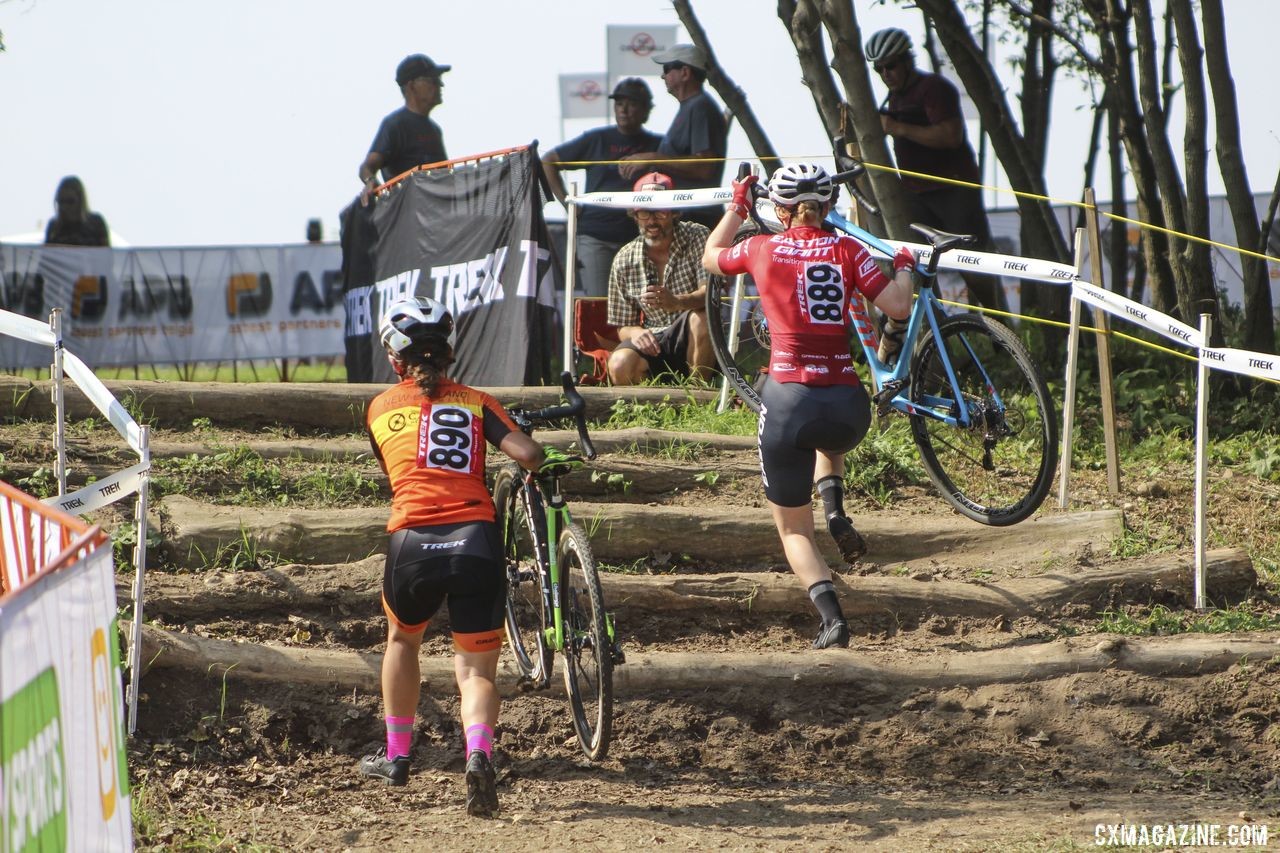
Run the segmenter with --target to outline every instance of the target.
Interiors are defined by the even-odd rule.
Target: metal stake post
[[[578,205],[574,200],[577,195],[577,185],[574,181],[570,186],[570,195],[567,200],[567,235],[564,308],[564,339],[563,344],[564,370],[572,375],[576,374],[573,353],[573,311],[576,282],[576,238]]]
[[[1194,547],[1195,551],[1194,606],[1196,610],[1206,610],[1205,511],[1205,495],[1207,467],[1207,409],[1209,390],[1210,369],[1204,354],[1210,340],[1212,320],[1210,314],[1200,314],[1200,329],[1202,341],[1197,372],[1197,409],[1195,447],[1196,467],[1194,513]]]
[[[1068,338],[1068,355],[1065,376],[1065,383],[1060,461],[1058,506],[1061,510],[1068,507],[1068,484],[1071,461],[1077,365],[1079,344],[1080,301],[1073,293],[1070,305],[1070,318]],[[1083,242],[1083,229],[1075,229],[1074,255],[1077,277],[1080,271]]]
[[[740,311],[744,296],[745,284],[743,275],[739,274],[734,277],[734,293],[731,303],[731,315],[727,343],[730,354],[736,357],[739,345]],[[730,381],[726,375],[722,380],[722,384],[717,412],[722,413],[728,408],[730,389]],[[719,322],[718,318],[708,318],[708,322]]]
[[[58,486],[58,497],[66,495],[66,479],[67,475],[65,426],[64,377],[63,361],[64,351],[61,323],[62,309],[56,308],[51,312],[49,323],[54,337],[53,360],[51,367],[52,399],[55,409],[56,426],[55,431],[55,470]]]
[[[132,736],[136,730],[141,668],[143,603],[144,599],[144,576],[146,560],[148,499],[150,469],[149,426],[143,425],[140,429],[141,461],[145,467],[140,475],[135,513],[135,528],[137,535],[134,551],[135,575],[133,586],[133,610],[128,664],[130,673],[128,697],[128,734]]]

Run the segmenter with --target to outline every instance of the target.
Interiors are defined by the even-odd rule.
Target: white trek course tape
[[[1073,294],[1082,301],[1155,332],[1177,343],[1194,348],[1203,347],[1202,332],[1154,309],[1133,301],[1125,297],[1078,280],[1073,286]]]
[[[70,515],[78,516],[110,504],[138,491],[144,474],[149,470],[149,463],[140,463],[136,465],[93,483],[75,492],[59,497],[48,498],[42,501],[45,505],[57,508]]]

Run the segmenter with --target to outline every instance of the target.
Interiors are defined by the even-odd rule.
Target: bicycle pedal
[[[892,407],[892,401],[907,384],[906,379],[890,380],[874,395],[873,400],[876,406],[877,416],[885,416]]]
[[[535,691],[539,689],[538,683],[528,676],[521,676],[517,681],[517,690],[522,693],[526,693]]]
[[[626,658],[620,644],[616,643],[611,646],[610,652],[611,660],[614,665],[621,665],[626,663]]]

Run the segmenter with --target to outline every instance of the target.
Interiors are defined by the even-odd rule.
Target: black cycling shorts
[[[499,530],[494,522],[474,521],[453,524],[401,529],[392,533],[384,571],[383,602],[386,615],[406,632],[415,633],[423,631],[442,603],[448,601],[450,625],[455,647],[465,651],[497,650],[502,644],[506,590],[506,576]]]
[[[778,383],[769,377],[761,390],[762,403],[759,422],[759,449],[766,497],[774,504],[784,507],[798,507],[809,503],[812,495],[814,468],[817,450],[844,453],[855,447],[864,437],[870,424],[871,414],[868,394],[862,386],[841,385],[818,387],[795,383]]]

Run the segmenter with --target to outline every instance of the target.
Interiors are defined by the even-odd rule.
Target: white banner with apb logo
[[[559,79],[561,119],[577,119],[581,118],[602,119],[607,118],[611,112],[608,99],[606,76],[603,72],[590,73],[560,74]]]
[[[111,547],[101,546],[65,569],[40,574],[17,591],[0,598],[0,853],[34,850],[131,851],[132,845],[129,788],[122,718],[123,709]]]
[[[607,30],[607,65],[609,85],[614,85],[619,79],[629,76],[659,76],[660,70],[653,60],[653,56],[668,49],[676,43],[676,27],[672,25],[646,26],[632,26],[608,25]]]
[[[323,356],[342,354],[344,317],[340,248],[332,244],[291,245],[159,249],[127,249],[20,246],[0,246],[0,307],[44,323],[53,308],[62,308],[65,345],[93,367]],[[0,369],[48,366],[49,348],[0,336]]]

